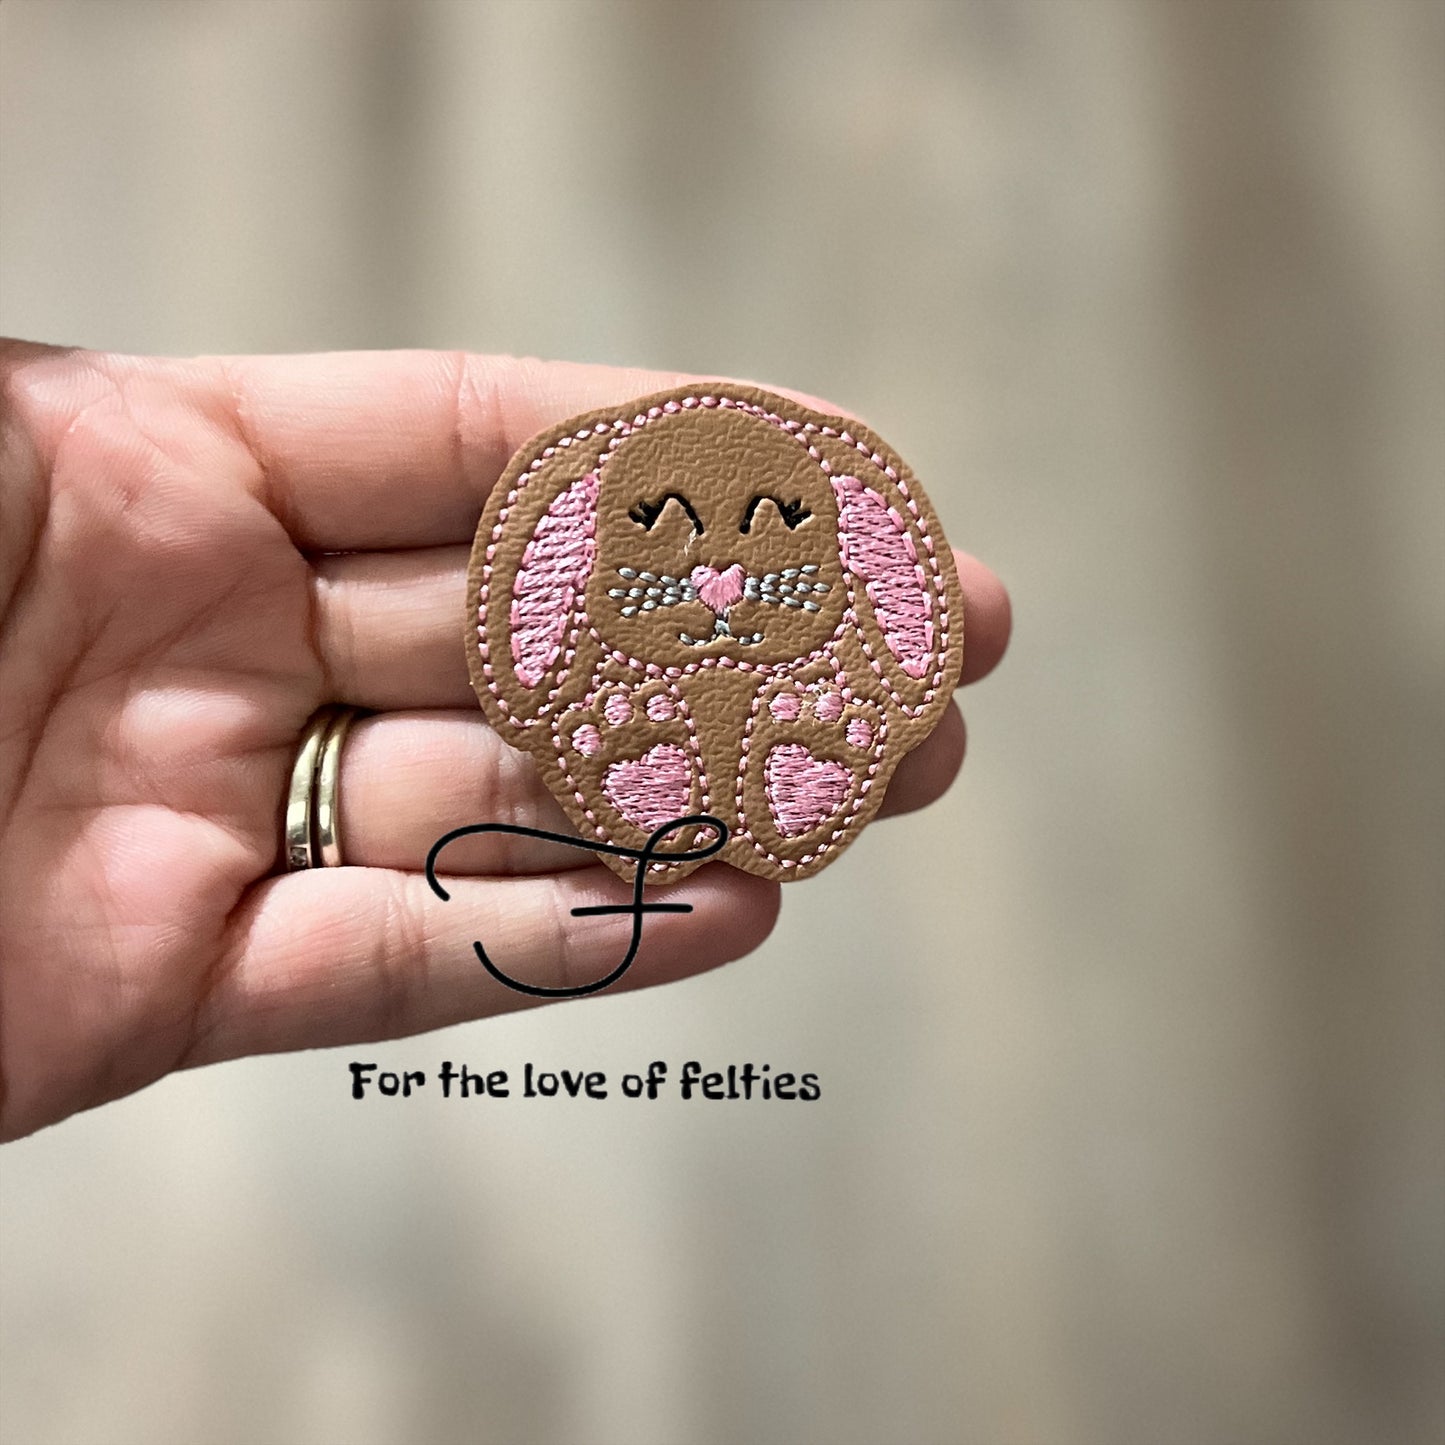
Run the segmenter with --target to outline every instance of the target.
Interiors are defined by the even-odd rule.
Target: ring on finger
[[[296,871],[318,867],[342,866],[339,775],[341,754],[349,729],[362,710],[353,707],[328,705],[315,712],[303,730],[289,784],[284,824],[287,871]]]

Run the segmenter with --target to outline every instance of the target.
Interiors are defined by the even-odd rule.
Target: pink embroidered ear
[[[546,678],[557,661],[590,576],[596,552],[595,531],[599,478],[595,470],[574,482],[554,499],[538,522],[514,579],[510,616],[511,652],[518,682],[532,689]]]
[[[844,567],[863,582],[886,643],[905,675],[920,680],[931,666],[935,636],[932,589],[906,522],[884,497],[853,476],[834,476],[833,485],[839,508],[840,551]]]

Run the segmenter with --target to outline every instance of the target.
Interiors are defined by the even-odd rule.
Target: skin
[[[486,819],[566,832],[566,820],[525,756],[503,745],[477,711],[458,634],[468,551],[483,500],[517,445],[563,417],[689,381],[684,375],[461,354],[420,352],[171,360],[117,356],[2,342],[0,359],[0,1138],[16,1138],[188,1067],[243,1055],[399,1037],[536,1003],[496,983],[477,964],[469,942],[479,936],[514,977],[555,988],[601,976],[623,955],[630,918],[571,918],[570,909],[626,901],[626,886],[579,850],[493,835],[449,849],[451,904],[439,905],[420,874],[428,847],[449,826]],[[673,981],[746,954],[768,936],[780,904],[777,884],[710,865],[668,892],[694,912],[651,916],[625,988]],[[353,728],[341,772],[346,868],[280,873],[281,812],[299,735],[315,708],[332,700],[378,710]],[[955,703],[933,735],[898,767],[883,813],[920,808],[944,792],[963,760],[964,726]],[[1009,600],[989,569],[959,553],[968,636],[964,683],[990,672],[1008,641]]]

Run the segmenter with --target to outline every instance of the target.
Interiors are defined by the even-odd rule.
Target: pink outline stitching
[[[483,676],[501,712],[516,726],[527,729],[545,719],[570,674],[584,616],[588,634],[605,652],[591,675],[586,699],[565,711],[589,706],[602,686],[599,675],[603,661],[609,659],[651,678],[673,679],[715,666],[758,672],[760,679],[743,733],[736,800],[739,831],[767,860],[785,868],[804,866],[831,849],[834,842],[852,823],[882,764],[889,727],[886,710],[878,708],[880,719],[871,762],[852,805],[826,840],[801,859],[779,859],[759,842],[747,822],[741,799],[751,739],[761,698],[777,674],[816,661],[827,661],[837,674],[846,700],[853,697],[833,651],[853,625],[866,659],[891,702],[908,718],[920,717],[936,699],[945,666],[950,635],[949,598],[929,530],[898,471],[847,431],[786,419],[756,404],[708,394],[669,401],[636,414],[630,422],[620,417],[562,437],[535,457],[512,485],[494,524],[483,563],[478,594],[478,644]],[[525,486],[543,464],[573,444],[612,433],[595,466],[599,475],[609,455],[629,436],[655,419],[699,407],[737,410],[766,421],[796,438],[831,481],[834,469],[816,446],[803,440],[810,435],[834,438],[853,448],[897,487],[923,545],[939,606],[935,666],[918,705],[908,705],[888,679],[859,620],[853,574],[844,566],[848,597],[844,612],[829,641],[807,654],[785,663],[760,664],[724,657],[711,657],[679,667],[644,662],[609,647],[584,612],[569,626],[556,680],[531,719],[518,718],[496,687],[485,627],[493,559],[510,513]],[[558,719],[552,720],[551,735],[563,774],[578,805],[600,839],[607,836],[566,762]],[[670,687],[682,707],[701,777],[704,812],[708,809],[709,787],[692,716],[675,687]],[[654,863],[651,867],[661,872],[673,864]]]

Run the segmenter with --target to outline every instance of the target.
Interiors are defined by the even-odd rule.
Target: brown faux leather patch
[[[931,504],[900,458],[867,428],[759,389],[720,382],[661,393],[571,419],[532,439],[516,454],[485,506],[470,560],[466,639],[472,682],[488,718],[508,742],[532,752],[545,780],[584,837],[637,850],[666,822],[696,813],[716,816],[730,831],[719,858],[751,873],[784,880],[810,876],[840,854],[877,810],[898,761],[933,730],[957,682],[963,657],[962,598],[953,559]],[[696,825],[669,834],[661,852],[702,847],[714,834]],[[648,882],[672,883],[700,864],[653,862]],[[603,855],[609,866],[631,881],[636,862]]]

